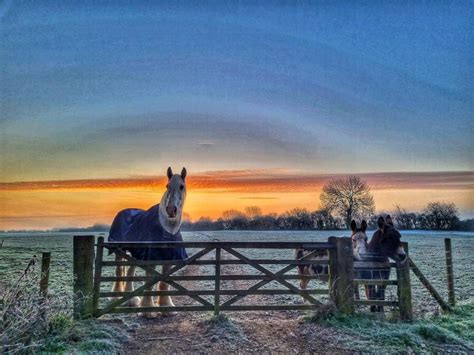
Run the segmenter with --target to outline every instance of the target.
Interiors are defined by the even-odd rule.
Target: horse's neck
[[[173,235],[177,234],[179,231],[181,226],[182,218],[181,220],[181,215],[177,216],[177,223],[175,224],[171,224],[168,217],[165,209],[164,204],[160,203],[159,210],[159,222],[164,229],[169,233]]]

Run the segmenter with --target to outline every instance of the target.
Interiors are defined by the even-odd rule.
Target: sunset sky
[[[126,207],[148,207],[158,202],[164,189],[166,168],[171,165],[178,173],[184,165],[188,170],[188,199],[185,210],[194,220],[202,216],[218,217],[225,209],[257,205],[265,212],[281,212],[295,207],[318,208],[320,187],[332,177],[359,173],[372,186],[377,210],[392,210],[396,204],[417,211],[433,200],[456,202],[463,218],[474,216],[474,47],[473,4],[469,1],[427,3],[325,2],[313,5],[238,5],[222,2],[191,4],[184,2],[160,2],[148,4],[81,2],[7,1],[0,2],[1,31],[0,61],[0,229],[30,229],[110,223],[116,211]]]

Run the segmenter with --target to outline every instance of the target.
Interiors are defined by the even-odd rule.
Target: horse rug
[[[165,241],[169,242],[182,241],[182,236],[180,231],[173,235],[165,230],[159,220],[159,203],[147,210],[139,209],[126,209],[119,212],[116,216],[111,226],[108,241],[113,242],[150,242]],[[121,248],[127,251],[135,258],[139,260],[184,260],[188,258],[185,248],[180,247],[174,248],[159,248],[142,247],[138,248]]]

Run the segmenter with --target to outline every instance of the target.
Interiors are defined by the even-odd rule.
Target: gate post
[[[445,241],[446,261],[447,278],[448,286],[448,297],[449,303],[453,308],[455,305],[455,297],[454,284],[453,263],[452,256],[451,239],[449,238],[445,238],[444,243]]]
[[[215,269],[215,281],[214,308],[214,315],[219,315],[220,309],[220,283],[221,265],[220,267],[221,261],[221,249],[222,248],[218,247],[215,250],[215,262],[216,260]]]
[[[94,276],[93,293],[93,315],[96,316],[99,305],[100,283],[101,283],[103,254],[104,248],[103,243],[104,245],[104,237],[100,236],[97,242],[97,250],[95,258]]]
[[[331,293],[331,297],[337,308],[341,313],[348,314],[353,314],[354,310],[354,270],[353,261],[352,242],[350,238],[343,238],[329,237],[328,242],[334,245],[335,248],[329,250],[329,278]]]
[[[74,279],[73,290],[74,296],[73,294],[74,319],[80,319],[91,317],[93,314],[93,274],[94,252],[94,245],[95,237],[92,235],[80,235],[73,237],[73,273]]]
[[[48,288],[49,280],[50,269],[51,253],[49,252],[43,252],[42,255],[41,273],[40,284],[40,292],[43,297],[47,297]]]
[[[408,250],[408,244],[405,242],[402,243],[404,249],[406,253],[406,260],[402,265],[399,261],[396,268],[397,272],[397,288],[399,305],[400,319],[402,320],[411,321],[413,317],[412,312],[412,298],[411,291],[410,270],[410,266]]]

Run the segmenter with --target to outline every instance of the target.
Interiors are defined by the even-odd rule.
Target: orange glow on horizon
[[[110,224],[115,214],[121,209],[133,207],[146,209],[160,201],[166,185],[166,177],[137,177],[126,179],[102,179],[0,183],[0,230],[19,229],[45,229],[57,227],[89,226],[95,223]],[[214,219],[220,217],[223,211],[230,209],[244,210],[246,206],[255,205],[261,207],[264,213],[281,213],[296,207],[314,210],[319,209],[319,194],[324,183],[338,175],[303,174],[282,170],[244,170],[240,171],[224,171],[194,174],[187,177],[188,193],[185,211],[194,220],[204,216]],[[471,216],[474,209],[474,193],[473,172],[435,172],[433,173],[384,173],[360,174],[371,187],[378,211],[392,211],[397,204],[409,210],[419,211],[430,201],[453,201],[463,213]]]

